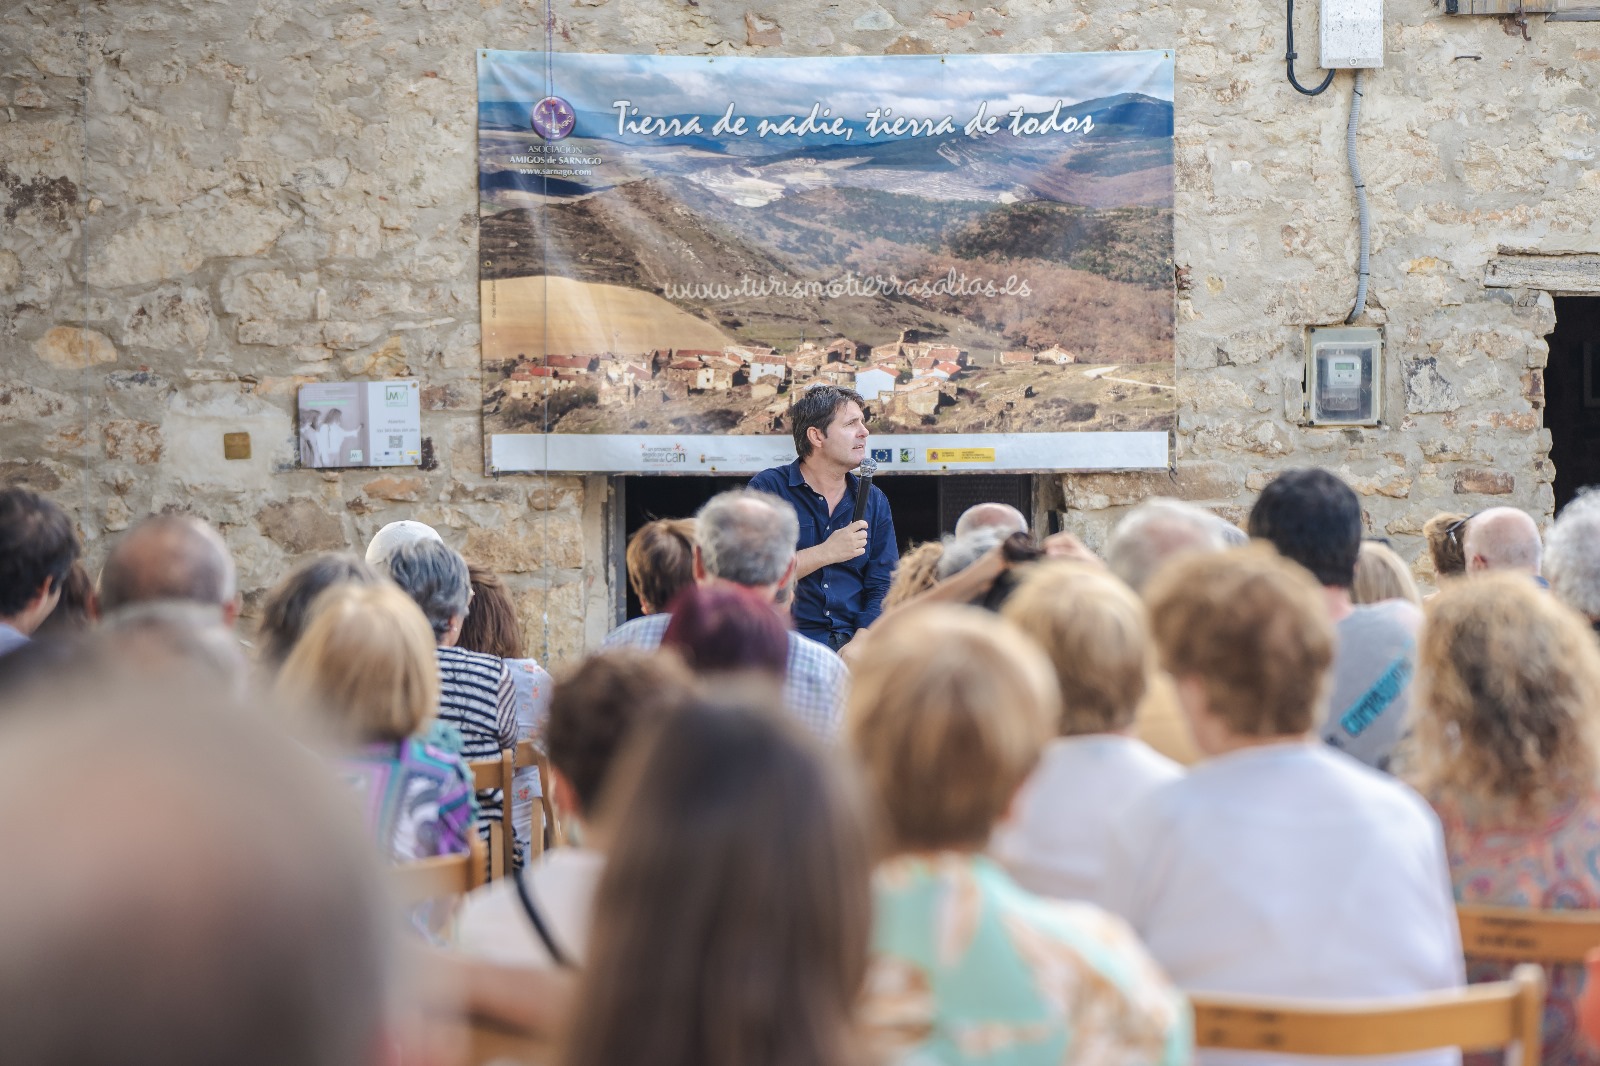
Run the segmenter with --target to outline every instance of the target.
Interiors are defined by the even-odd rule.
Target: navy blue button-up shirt
[[[889,504],[883,492],[875,486],[870,489],[864,519],[869,523],[867,551],[851,561],[825,566],[802,578],[796,586],[793,613],[795,628],[804,635],[826,643],[830,632],[847,638],[878,619],[899,556]],[[799,517],[800,535],[796,550],[814,547],[851,522],[858,480],[854,474],[846,474],[846,491],[830,515],[824,498],[807,484],[798,461],[763,471],[750,480],[749,487],[790,501]]]

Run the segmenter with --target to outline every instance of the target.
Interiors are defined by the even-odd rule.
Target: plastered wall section
[[[1125,507],[1156,491],[1197,500],[1237,520],[1276,469],[1314,463],[1335,469],[1363,493],[1371,525],[1416,558],[1420,523],[1434,512],[1509,503],[1546,516],[1551,509],[1549,438],[1541,428],[1542,370],[1554,311],[1547,293],[1484,288],[1485,264],[1503,248],[1549,254],[1600,250],[1600,172],[1595,163],[1600,92],[1600,23],[1530,23],[1531,42],[1498,20],[1450,18],[1419,0],[1388,4],[1387,67],[1370,77],[1360,143],[1375,223],[1368,322],[1387,328],[1386,426],[1365,431],[1300,427],[1303,326],[1341,321],[1354,298],[1357,227],[1343,144],[1351,75],[1314,100],[1293,94],[1282,78],[1283,10],[1275,4],[1211,1],[1183,6],[1021,0],[977,9],[907,2],[743,4],[714,0],[554,0],[552,6],[509,0],[187,2],[14,0],[0,15],[0,478],[46,491],[74,511],[94,562],[118,531],[149,510],[190,509],[219,525],[236,554],[249,603],[307,552],[361,546],[382,523],[406,516],[435,524],[453,545],[510,578],[535,655],[559,662],[596,643],[609,624],[614,594],[604,478],[485,477],[479,415],[474,50],[481,47],[690,54],[812,55],[1177,48],[1176,295],[1179,423],[1170,473],[1064,475],[1058,485],[1075,527],[1094,545]],[[422,379],[426,460],[421,470],[319,473],[296,466],[294,391],[303,382],[397,376]],[[222,433],[249,432],[251,459],[224,459]],[[1315,61],[1315,22],[1309,10],[1300,22],[1301,52]]]

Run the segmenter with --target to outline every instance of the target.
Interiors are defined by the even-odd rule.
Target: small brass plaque
[[[251,458],[251,440],[248,432],[233,432],[223,434],[224,454],[226,460],[247,460]]]

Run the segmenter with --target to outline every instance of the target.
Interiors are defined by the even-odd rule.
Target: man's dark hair
[[[854,390],[828,384],[815,384],[804,389],[789,409],[797,455],[804,460],[814,449],[808,437],[807,430],[814,427],[826,434],[837,412],[844,404],[853,402],[865,412],[865,402],[862,396]]]
[[[672,712],[687,704],[696,693],[695,680],[678,657],[630,648],[606,649],[584,660],[574,671],[556,683],[542,734],[550,763],[566,777],[585,816],[592,816],[616,760],[638,725]]]
[[[1251,536],[1269,541],[1281,555],[1307,568],[1323,586],[1351,588],[1362,534],[1362,510],[1356,493],[1337,476],[1320,468],[1288,470],[1265,487],[1249,515],[1248,531]]]
[[[54,587],[60,586],[80,552],[79,542],[66,511],[50,500],[23,487],[0,488],[0,618],[18,615],[35,596],[48,578]]]

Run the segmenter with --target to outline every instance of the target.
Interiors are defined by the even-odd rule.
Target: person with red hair
[[[675,648],[695,673],[752,672],[767,674],[781,682],[785,674],[789,651],[788,631],[778,613],[752,593],[733,585],[691,586],[681,592],[670,607],[671,619],[662,637],[662,647]]]

